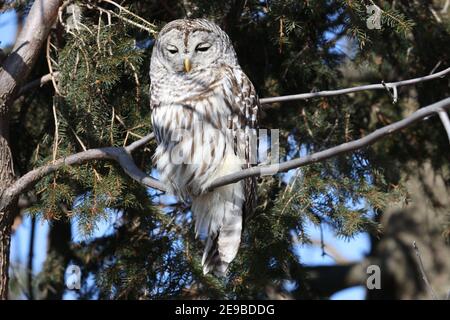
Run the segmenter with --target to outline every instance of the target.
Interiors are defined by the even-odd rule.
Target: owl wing
[[[152,113],[152,117],[151,119],[153,132],[154,132],[156,140],[158,144],[162,143],[162,134],[161,130],[162,130],[161,126],[158,126],[153,117],[153,111],[160,106],[160,100],[158,99],[159,93],[159,89],[158,85],[152,82],[150,85],[150,109]]]
[[[239,67],[233,71],[239,90],[239,94],[236,95],[235,103],[239,109],[239,126],[244,134],[243,138],[238,143],[243,150],[242,151],[245,162],[243,169],[249,168],[257,164],[258,146],[258,119],[260,104],[258,96],[252,83],[243,71]],[[249,219],[254,211],[256,203],[256,197],[257,193],[256,186],[256,177],[251,177],[243,180],[244,193],[246,196],[243,211],[244,219],[244,223]]]
[[[241,187],[224,186],[202,197],[212,197],[216,194],[221,194],[220,199],[227,199],[227,205],[224,216],[217,231],[213,229],[208,230],[209,235],[205,245],[205,249],[202,261],[205,274],[212,270],[217,275],[224,275],[230,262],[234,259],[240,243],[241,233],[245,223],[253,212],[256,202],[256,177],[243,179]],[[252,83],[239,67],[232,68],[225,65],[222,87],[224,93],[223,98],[230,111],[227,126],[233,132],[234,152],[236,156],[244,162],[242,169],[248,168],[255,164],[257,159],[257,133],[259,101]],[[236,202],[239,195],[243,196],[242,206],[238,208],[231,204]],[[220,201],[209,200],[219,205]]]

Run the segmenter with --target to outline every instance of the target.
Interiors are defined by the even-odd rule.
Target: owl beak
[[[190,71],[192,68],[191,62],[190,62],[189,58],[185,58],[184,61],[184,71],[186,72],[190,72]]]

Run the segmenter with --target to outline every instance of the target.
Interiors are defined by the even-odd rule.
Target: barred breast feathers
[[[186,199],[191,194],[200,194],[206,189],[211,180],[212,173],[221,165],[221,160],[226,152],[233,153],[232,146],[233,138],[227,130],[228,122],[232,118],[236,122],[239,117],[235,113],[233,117],[229,117],[237,110],[232,110],[230,102],[225,99],[223,93],[224,87],[228,87],[229,77],[224,77],[219,81],[214,81],[212,86],[207,89],[200,91],[189,90],[168,102],[163,100],[152,101],[153,108],[152,117],[153,128],[159,143],[154,158],[163,181],[165,180],[172,187],[172,192]],[[180,158],[174,160],[172,156],[179,150],[183,155],[177,154]],[[229,72],[228,68],[223,70]]]

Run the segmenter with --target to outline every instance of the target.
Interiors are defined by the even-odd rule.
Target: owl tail
[[[195,219],[195,229],[196,235],[206,239],[205,244],[205,248],[202,260],[203,270],[204,275],[211,272],[218,276],[225,276],[228,266],[236,256],[240,243],[242,228],[242,210],[244,201],[244,197],[241,182],[236,184],[220,187],[213,191],[194,198],[192,208]]]

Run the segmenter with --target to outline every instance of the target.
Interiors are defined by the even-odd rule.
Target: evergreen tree
[[[380,291],[369,292],[368,298],[429,298],[428,288],[422,281],[411,241],[417,241],[433,288],[443,298],[450,286],[450,256],[449,141],[438,115],[419,122],[372,145],[284,173],[258,178],[258,205],[255,215],[245,228],[240,251],[225,280],[203,274],[200,262],[202,246],[194,236],[190,206],[134,181],[120,164],[105,156],[74,165],[65,165],[40,179],[17,200],[25,205],[3,207],[0,215],[1,265],[5,268],[10,227],[16,215],[28,215],[50,222],[49,245],[44,269],[35,278],[27,296],[45,299],[60,299],[65,291],[64,272],[69,264],[80,265],[83,282],[78,295],[79,299],[266,298],[327,298],[338,289],[365,283],[367,264],[378,264],[387,274]],[[151,133],[149,99],[149,63],[155,36],[164,24],[174,19],[202,17],[215,21],[230,35],[244,70],[249,76],[261,97],[279,96],[415,78],[449,68],[450,19],[447,1],[337,1],[313,0],[141,1],[77,0],[58,3],[59,15],[50,21],[48,36],[37,53],[28,79],[37,79],[49,73],[43,86],[22,85],[8,100],[0,100],[9,106],[7,116],[1,115],[2,149],[1,193],[17,178],[36,168],[89,149],[127,146]],[[419,108],[448,97],[450,90],[448,78],[440,78],[414,85],[382,90],[370,90],[344,95],[263,104],[261,128],[279,129],[281,162],[362,138],[375,130],[404,118]],[[312,242],[306,226],[309,221],[318,226],[329,226],[337,236],[349,239],[362,232],[370,232],[372,244],[371,252],[362,263],[328,267],[305,267],[293,247]],[[155,175],[151,164],[156,142],[151,141],[131,154],[137,167],[148,175]],[[12,1],[1,6],[14,8],[28,20],[37,1]],[[98,223],[117,216],[113,232],[102,237],[91,237]],[[368,7],[377,4],[381,29],[368,29]],[[86,237],[84,242],[76,243],[71,241],[71,224]],[[8,145],[15,174],[7,168]],[[360,273],[357,279],[348,280],[347,273],[356,270]],[[286,289],[285,280],[294,281],[294,289]],[[9,72],[5,61],[1,73]]]

